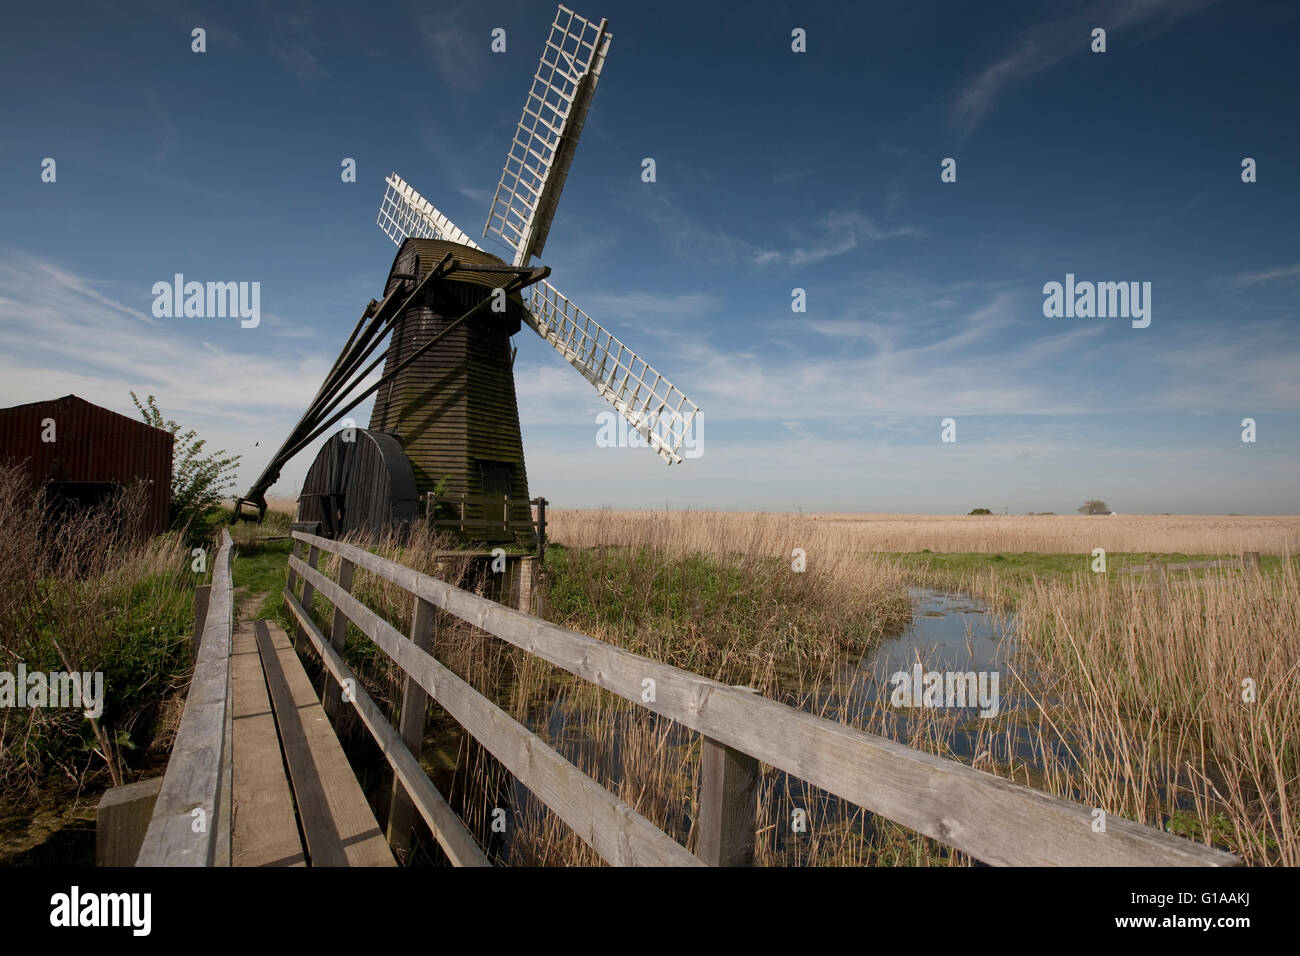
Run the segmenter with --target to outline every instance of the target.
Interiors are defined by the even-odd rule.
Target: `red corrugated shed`
[[[71,394],[57,399],[0,409],[0,463],[25,463],[34,488],[49,483],[109,483],[124,486],[140,478],[150,483],[148,526],[155,533],[167,530],[174,440],[170,433],[88,402]],[[43,441],[47,419],[54,421],[54,442]]]

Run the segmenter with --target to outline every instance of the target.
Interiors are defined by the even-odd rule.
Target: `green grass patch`
[[[264,594],[265,598],[255,612],[254,617],[276,620],[287,626],[287,613],[283,607],[282,593],[287,581],[288,558],[292,551],[293,542],[289,540],[263,541],[237,546],[231,569],[233,587],[245,587],[250,595]]]
[[[672,555],[631,548],[571,549],[554,545],[547,550],[547,616],[557,622],[612,639],[630,651],[697,672],[739,680],[751,673],[753,659],[770,659],[779,670],[810,657],[827,657],[846,650],[859,651],[907,624],[911,608],[904,592],[877,593],[842,586],[822,575],[792,574],[785,560],[737,556],[732,558],[695,553]]]
[[[972,577],[993,572],[1017,599],[1034,579],[1069,579],[1075,575],[1092,575],[1093,554],[1038,553],[926,552],[881,553],[917,571],[919,581],[931,586],[958,588]],[[1124,582],[1135,576],[1140,579],[1142,574],[1124,573],[1124,569],[1146,565],[1223,561],[1228,567],[1222,569],[1200,569],[1170,572],[1170,580],[1175,581],[1212,575],[1240,574],[1239,555],[1106,552],[1106,575],[1113,582]],[[1279,573],[1283,558],[1265,555],[1261,557],[1261,574]],[[1300,556],[1294,559],[1300,570]]]

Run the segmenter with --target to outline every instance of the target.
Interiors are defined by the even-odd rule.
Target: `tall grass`
[[[715,554],[735,540],[741,550],[777,529],[797,547],[801,541],[819,541],[828,548],[846,551],[911,552],[1043,552],[1089,554],[1095,548],[1126,553],[1234,554],[1248,549],[1267,554],[1300,553],[1300,516],[1208,516],[1154,515],[1078,516],[806,515],[694,511],[624,511],[548,509],[547,516],[551,537],[576,547],[650,538],[671,550],[685,548]]]
[[[893,709],[860,655],[909,621],[908,585],[926,584],[926,569],[873,552],[840,523],[784,515],[563,513],[553,526],[544,596],[545,616],[605,642],[757,692],[804,710],[1123,816],[1233,850],[1252,864],[1294,864],[1300,847],[1296,744],[1300,736],[1300,600],[1293,562],[1279,562],[1278,573],[1244,579],[1237,573],[1183,588],[1141,590],[1139,579],[1088,575],[1022,580],[988,571],[963,582],[974,595],[1017,609],[1004,664],[1004,696],[1017,702],[995,719],[971,721],[962,711]],[[693,849],[699,784],[700,736],[445,615],[439,615],[433,653],[459,675],[666,832]],[[758,798],[756,862],[766,865],[968,865],[967,856],[764,766]],[[440,787],[498,862],[549,865],[597,864],[595,852],[513,780],[490,755],[434,706],[425,756]],[[436,553],[449,545],[418,532],[411,542],[383,541],[373,549],[455,584],[485,590],[466,563]],[[347,655],[396,721],[402,676],[379,651],[354,632]],[[411,596],[359,571],[354,591],[401,630],[410,627]],[[1241,550],[1267,550],[1267,533],[1233,542]],[[1213,542],[1186,537],[1162,544],[1214,551]],[[493,811],[508,812],[507,834],[492,832]],[[1250,677],[1258,691],[1254,703],[1242,701],[1242,681]],[[809,831],[792,832],[794,810],[807,813]],[[806,552],[806,571],[791,569],[795,548]]]
[[[166,699],[183,686],[192,616],[192,578],[188,551],[177,533],[151,539],[141,531],[145,505],[142,489],[128,490],[102,506],[84,509],[58,521],[50,520],[43,494],[32,494],[21,466],[0,466],[0,511],[5,527],[0,539],[0,670],[15,672],[20,661],[29,671],[104,672],[105,706],[99,719],[86,719],[80,709],[6,708],[0,714],[0,782],[8,799],[33,798],[53,776],[81,789],[105,774],[114,785],[123,782],[130,773],[131,755],[167,743]]]
[[[911,711],[905,720],[887,706],[846,707],[867,675],[808,660],[746,661],[752,671],[715,676],[756,686],[772,697],[946,757],[966,752],[975,766],[1095,807],[1230,849],[1252,864],[1294,864],[1300,857],[1300,635],[1300,598],[1294,562],[1283,560],[1276,574],[1244,577],[1237,572],[1163,590],[1142,588],[1139,577],[1084,575],[1018,582],[989,570],[963,582],[966,589],[996,606],[1016,607],[1014,653],[1004,664],[1022,711],[970,727],[945,711]],[[1081,518],[971,519],[985,528],[969,531],[964,518],[921,520],[908,529],[895,522],[827,521],[799,516],[708,513],[557,512],[552,528],[553,539],[600,552],[614,542],[645,561],[642,578],[702,555],[753,567],[755,556],[785,556],[793,546],[807,549],[809,574],[824,573],[832,594],[808,590],[800,614],[824,612],[823,641],[832,645],[846,602],[840,587],[858,594],[865,579],[893,589],[927,583],[925,570],[891,565],[881,546],[1088,552],[1094,545],[1114,551],[1220,553],[1249,550],[1287,554],[1297,519]],[[760,862],[933,864],[968,862],[960,855],[801,787],[768,769],[760,797]],[[649,656],[671,661],[681,651],[647,642],[635,612],[623,611],[623,633],[610,636],[608,614],[569,614],[569,625],[628,645]],[[816,823],[808,840],[778,840],[792,809],[812,803]],[[1250,677],[1256,690],[1255,702],[1243,702],[1242,682]],[[754,642],[772,633],[772,626],[757,630]],[[701,627],[711,627],[712,617],[696,615]],[[608,582],[590,588],[611,593]]]
[[[1194,587],[1143,590],[1132,580],[1108,583],[1100,576],[1041,582],[1019,603],[1022,668],[1040,678],[1033,689],[1042,718],[1065,731],[1068,750],[1041,749],[1046,789],[1122,815],[1228,845],[1251,864],[1300,865],[1300,593],[1293,561],[1284,561],[1275,575],[1210,577]]]
[[[793,572],[785,529],[770,523],[747,539],[731,538],[721,557],[674,550],[651,536],[621,539],[617,545],[583,549],[558,546],[549,551],[544,603],[550,618],[633,651],[797,704],[816,697],[847,660],[906,623],[910,614],[902,571],[883,561],[848,554],[824,555],[804,573]],[[439,660],[652,821],[689,846],[694,846],[700,736],[446,615],[439,614],[432,652]],[[426,758],[438,765],[430,751],[441,751],[454,768],[440,784],[459,813],[501,863],[572,866],[599,862],[592,849],[515,783],[493,757],[433,708],[435,734],[427,741]],[[370,542],[370,549],[463,586],[489,592],[493,582],[473,577],[464,561],[435,554],[443,546],[418,529],[413,540]],[[366,687],[396,721],[402,676],[392,664],[354,629],[345,654]],[[358,569],[353,592],[402,631],[409,628],[412,599],[401,589]],[[761,799],[767,815],[789,816],[790,788],[782,778],[768,774]],[[788,861],[787,841],[769,833],[760,848],[763,862]],[[794,848],[804,862],[831,862],[832,849]],[[492,813],[507,808],[510,824],[505,839],[491,832]],[[820,825],[829,819],[805,794],[800,799]],[[329,606],[319,603],[317,622],[328,621]],[[323,565],[329,577],[337,575],[337,560]]]

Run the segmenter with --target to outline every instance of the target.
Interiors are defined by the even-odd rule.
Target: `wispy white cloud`
[[[441,7],[418,14],[418,23],[420,32],[436,70],[445,85],[457,90],[476,90],[483,82],[483,58],[478,52],[488,50],[486,38],[472,36],[460,19],[468,8],[468,4],[452,10]]]
[[[579,305],[601,324],[612,329],[625,329],[630,333],[635,326],[667,322],[672,323],[690,319],[697,319],[717,313],[724,306],[721,295],[705,292],[664,293],[645,291],[631,291],[625,292],[599,291],[587,294]]]
[[[1018,34],[1004,52],[978,72],[965,79],[951,106],[951,121],[960,134],[969,134],[990,114],[997,100],[1010,89],[1034,74],[1054,67],[1066,59],[1089,54],[1092,28],[1101,27],[1108,31],[1108,44],[1116,42],[1124,29],[1147,25],[1160,30],[1179,18],[1204,8],[1215,0],[1109,0],[1100,4],[1075,7],[1070,14],[1034,25]],[[1131,34],[1126,42],[1133,44]]]
[[[753,260],[754,264],[761,266],[779,263],[792,266],[802,266],[816,263],[852,252],[862,246],[898,237],[920,237],[925,235],[925,231],[911,226],[883,228],[871,217],[855,211],[833,211],[819,218],[812,233],[793,231],[794,246],[786,250],[767,250],[757,253]]]
[[[1174,411],[1195,409],[1215,411],[1245,409],[1243,414],[1285,409],[1293,411],[1300,407],[1300,378],[1294,371],[1300,367],[1300,350],[1289,322],[1255,323],[1250,334],[1227,338],[1207,332],[1189,333],[1181,343],[1163,348],[1152,358],[1155,365],[1171,372],[1171,383],[1149,400],[1158,407]]]
[[[1288,280],[1300,278],[1300,263],[1291,267],[1277,268],[1261,272],[1243,273],[1227,277],[1228,281],[1241,286],[1253,286],[1283,280]]]
[[[64,394],[57,382],[66,376],[94,389],[94,398],[120,407],[129,389],[148,389],[165,396],[172,407],[204,413],[217,406],[235,415],[259,416],[270,408],[304,408],[333,360],[320,353],[295,359],[264,354],[262,329],[241,329],[237,320],[159,319],[95,291],[90,282],[61,267],[25,256],[0,258],[0,288],[5,291],[0,319],[0,368],[0,395],[16,402],[36,400],[51,389]],[[198,335],[183,323],[214,323]]]
[[[775,173],[772,178],[773,185],[783,185],[802,180],[813,174],[814,170],[810,167],[804,167],[795,169],[788,169]]]
[[[300,43],[292,43],[284,44],[272,43],[269,48],[273,56],[278,60],[303,84],[329,75],[321,65],[316,57]]]
[[[637,209],[661,234],[676,253],[711,263],[753,262],[764,250],[747,240],[719,228],[705,225],[670,196],[666,187],[642,193],[643,203]]]
[[[662,189],[649,195],[641,211],[662,233],[679,253],[706,261],[746,264],[752,267],[788,266],[797,267],[815,264],[838,257],[874,243],[902,237],[924,237],[926,231],[912,226],[882,226],[871,217],[855,210],[831,211],[817,218],[810,229],[796,227],[789,230],[789,245],[784,248],[761,245],[717,227],[706,226]]]
[[[0,250],[0,407],[74,394],[99,405],[133,416],[128,392],[156,395],[165,414],[196,428],[213,445],[246,456],[240,480],[248,481],[262,467],[314,395],[334,356],[315,349],[297,352],[281,347],[273,352],[265,347],[270,328],[241,329],[237,321],[200,319],[161,320],[96,289],[99,284],[67,267],[28,255]],[[286,480],[299,480],[312,459],[310,449],[286,473]]]

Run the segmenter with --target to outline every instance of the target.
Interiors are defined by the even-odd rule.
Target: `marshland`
[[[1251,865],[1293,865],[1300,860],[1300,601],[1295,558],[1300,518],[1144,516],[882,516],[557,510],[548,513],[551,525],[539,611],[544,618],[620,647],[1105,811],[1229,850]],[[126,501],[65,531],[60,548],[41,540],[39,520],[10,522],[2,553],[6,635],[5,660],[59,660],[136,686],[92,727],[74,718],[11,711],[4,726],[5,842],[8,862],[39,861],[43,844],[85,849],[86,808],[111,784],[159,772],[185,694],[193,575],[180,537],[131,538]],[[695,845],[700,736],[448,616],[439,619],[433,652],[438,659],[687,848]],[[433,704],[421,756],[425,768],[496,862],[532,865],[597,865],[595,852],[511,779],[491,756]],[[758,798],[756,864],[970,866],[967,856],[764,766]],[[241,616],[286,618],[280,600],[289,550],[287,512],[272,512],[265,526],[237,526],[234,575]],[[1003,706],[990,718],[971,708],[899,707],[891,705],[888,674],[911,666],[997,671]],[[475,587],[469,562],[433,557],[450,546],[418,525],[409,538],[365,542],[372,549],[462,586]],[[344,656],[391,717],[401,695],[401,673],[368,639],[353,629]],[[385,810],[392,777],[369,737],[350,713],[338,728],[378,815]],[[1146,575],[1118,573],[1127,565],[1241,553],[1262,554],[1258,575],[1235,568],[1173,575],[1167,588],[1154,587]],[[353,593],[401,630],[409,628],[410,600],[402,591],[358,568]],[[413,866],[442,863],[437,844],[426,838],[403,861]],[[1095,547],[1107,550],[1107,573],[1092,571]],[[512,823],[504,834],[491,824],[500,807]]]

